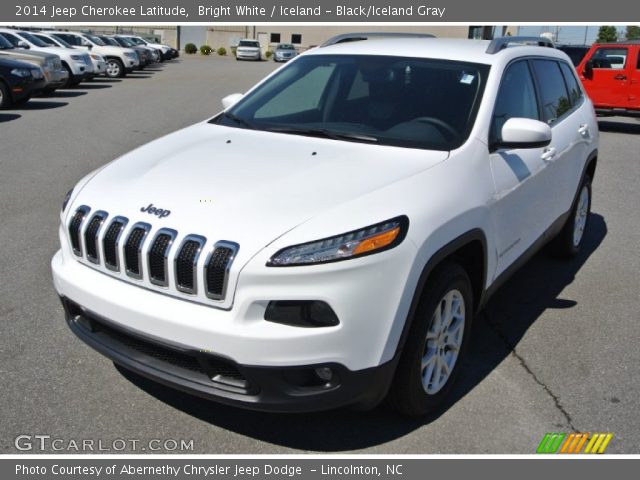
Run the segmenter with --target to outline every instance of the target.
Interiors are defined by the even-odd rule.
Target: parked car
[[[388,395],[390,404],[406,415],[424,415],[445,403],[466,354],[474,315],[509,276],[548,241],[559,256],[577,255],[586,238],[599,140],[596,116],[567,55],[554,48],[538,46],[539,39],[510,37],[487,41],[411,37],[373,38],[361,33],[348,42],[343,35],[289,62],[246,93],[224,98],[224,111],[207,120],[154,141],[87,175],[65,197],[60,216],[61,247],[52,260],[54,285],[64,304],[68,325],[79,338],[120,365],[168,385],[224,403],[258,410],[309,411],[352,405],[370,409]]]
[[[106,61],[106,67],[105,76],[112,78],[120,78],[133,71],[140,65],[135,50],[106,45],[101,39],[94,35],[79,32],[55,31],[50,31],[48,34],[57,38],[61,38],[72,46],[85,48],[92,52],[95,52],[104,57]]]
[[[139,36],[133,35],[128,35],[120,34],[119,37],[127,39],[131,41],[135,44],[141,46],[145,46],[159,50],[160,54],[160,61],[170,60],[179,57],[179,51],[172,47],[164,44],[160,44],[149,41]]]
[[[91,74],[87,75],[86,80],[90,80],[105,73],[106,67],[106,62],[102,56],[94,52],[88,51],[88,55],[92,64],[93,70]],[[74,47],[67,43],[63,39],[48,35],[46,32],[30,32],[35,36],[42,41],[50,45],[56,46],[77,51],[86,50],[79,47]]]
[[[138,45],[134,44],[131,40],[121,37],[114,35],[108,37],[111,41],[115,41],[119,46],[126,48],[132,48],[137,52],[141,62],[141,65],[147,66],[157,62],[158,60],[159,54],[157,50],[143,45]]]
[[[640,40],[615,43],[595,43],[577,67],[581,80],[599,115],[609,116],[614,115],[640,117]]]
[[[42,68],[45,78],[45,86],[42,93],[46,94],[50,94],[67,83],[68,73],[63,69],[59,56],[43,52],[39,52],[22,49],[16,49],[5,37],[0,34],[0,58],[3,58],[27,62]]]
[[[148,52],[144,49],[137,47],[125,47],[119,43],[116,39],[110,36],[106,35],[95,35],[100,39],[107,45],[112,46],[118,48],[127,48],[135,51],[139,64],[136,70],[143,70],[145,66],[151,63],[151,58]]]
[[[273,60],[276,62],[285,62],[294,58],[298,55],[297,50],[293,44],[280,43],[276,48],[273,55]]]
[[[76,51],[63,48],[56,45],[50,45],[38,38],[31,32],[6,29],[0,29],[0,34],[12,43],[15,48],[24,48],[30,50],[54,54],[60,57],[62,66],[67,71],[68,75],[67,81],[65,87],[75,86],[93,76],[93,65],[89,56],[86,52]]]
[[[45,85],[44,73],[41,68],[30,63],[0,58],[0,110],[25,103],[33,96],[41,92]]]
[[[248,39],[241,39],[236,48],[236,60],[253,60],[260,61],[262,58],[262,52],[260,43],[256,40]]]
[[[574,66],[578,66],[586,54],[589,50],[590,46],[574,45],[560,45],[556,44],[555,47],[567,54],[571,60]]]

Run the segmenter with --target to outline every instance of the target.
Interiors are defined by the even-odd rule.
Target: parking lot
[[[533,453],[546,432],[613,432],[608,453],[640,453],[640,350],[637,343],[640,338],[640,237],[637,230],[640,223],[640,120],[601,118],[601,148],[594,186],[590,229],[582,255],[570,262],[555,260],[541,252],[508,282],[475,322],[471,352],[447,410],[431,418],[408,421],[383,406],[372,412],[333,411],[315,414],[266,414],[235,409],[179,393],[122,370],[77,339],[65,325],[63,311],[52,285],[49,263],[60,242],[57,234],[61,201],[68,189],[87,173],[137,146],[206,118],[220,110],[220,99],[227,94],[243,91],[278,66],[273,62],[236,62],[232,57],[182,57],[118,80],[98,79],[47,97],[34,99],[21,108],[0,112],[0,190],[1,212],[0,243],[4,250],[0,260],[0,404],[1,453],[17,453],[13,439],[19,435],[43,435],[70,440],[94,439],[110,446],[115,439],[137,439],[142,446],[150,439],[193,440],[193,453],[403,453]]]

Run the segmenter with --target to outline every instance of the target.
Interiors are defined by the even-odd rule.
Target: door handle
[[[549,148],[545,148],[541,156],[541,159],[545,161],[549,161],[553,159],[556,155],[556,149],[553,147],[547,147]]]
[[[619,74],[613,77],[616,80],[625,80],[628,78],[625,75]]]
[[[578,133],[581,135],[586,136],[589,132],[589,128],[588,124],[582,124],[579,126]]]

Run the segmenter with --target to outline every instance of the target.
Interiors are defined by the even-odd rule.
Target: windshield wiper
[[[224,117],[229,119],[236,123],[244,126],[250,129],[253,129],[253,126],[248,122],[232,113],[228,112],[224,112],[223,115]]]
[[[272,132],[311,136],[324,138],[328,138],[336,140],[345,140],[358,141],[372,143],[377,143],[378,139],[370,136],[351,132],[340,132],[317,128],[303,128],[281,127],[274,127],[266,129]]]

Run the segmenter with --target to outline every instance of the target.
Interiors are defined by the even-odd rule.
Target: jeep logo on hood
[[[172,211],[155,207],[151,202],[147,207],[143,207],[139,210],[142,212],[146,212],[146,213],[158,216],[160,218],[164,218],[170,215]]]

